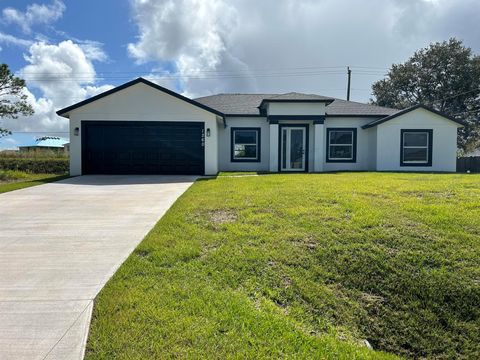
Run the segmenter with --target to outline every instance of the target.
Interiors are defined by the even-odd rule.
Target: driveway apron
[[[61,181],[1,194],[0,199],[0,359],[83,359],[84,351],[93,305],[93,300],[108,280],[148,232],[175,201],[197,178],[190,176],[98,176],[91,175],[72,178]]]

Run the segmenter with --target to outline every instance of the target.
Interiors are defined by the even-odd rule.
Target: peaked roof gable
[[[137,84],[142,83],[155,89],[177,98],[188,103],[219,116],[224,117],[223,113],[210,107],[170,90],[143,78],[140,77],[136,79],[121,85],[92,97],[67,107],[57,111],[57,115],[65,117],[68,117],[68,113],[73,110],[77,109],[102,98],[113,94],[127,88]]]
[[[465,125],[461,121],[443,113],[428,106],[420,104],[418,104],[395,113],[386,117],[375,120],[361,127],[365,129],[376,126],[400,116],[415,110],[419,109],[423,109],[429,111],[438,115],[446,119],[461,125]]]

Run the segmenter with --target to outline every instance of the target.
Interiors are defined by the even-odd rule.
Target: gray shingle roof
[[[333,115],[337,116],[346,115],[379,116],[387,116],[395,113],[400,110],[389,108],[373,105],[339,99],[335,99],[335,101],[326,107],[326,111],[327,115]]]
[[[393,114],[399,110],[338,99],[330,98],[319,95],[311,94],[294,93],[280,94],[221,94],[203,97],[195,99],[195,101],[228,115],[234,114],[237,115],[259,115],[259,111],[258,107],[263,100],[275,99],[290,100],[334,100],[331,104],[327,105],[326,110],[327,115],[340,116],[344,115],[349,116],[355,115],[366,116],[387,116]]]
[[[408,108],[398,111],[386,117],[380,118],[382,119],[377,119],[361,127],[365,129],[376,126],[390,120],[402,115],[420,108],[420,109],[424,109],[431,112],[443,117],[460,125],[464,127],[464,123],[458,119],[457,119],[428,106],[422,104],[418,104]]]
[[[195,99],[195,101],[212,108],[225,114],[254,114],[259,115],[259,111],[258,107],[263,99],[272,97],[279,94],[219,94],[217,95],[208,96]]]
[[[275,95],[268,98],[264,98],[263,100],[267,101],[271,100],[275,101],[280,100],[310,100],[329,101],[333,101],[334,99],[332,98],[314,94],[309,94],[293,92],[288,93]]]

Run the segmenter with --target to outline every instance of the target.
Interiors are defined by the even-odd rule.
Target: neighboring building
[[[400,111],[393,109],[358,103],[317,95],[296,93],[278,94],[222,94],[204,97],[193,100],[140,78],[59,111],[59,115],[70,119],[70,175],[91,174],[203,174],[212,175],[220,171],[320,172],[329,171],[441,171],[452,172],[456,171],[457,129],[462,126],[457,120],[421,105]]]
[[[34,143],[29,145],[19,146],[20,152],[41,151],[45,151],[64,152],[64,145],[68,143],[68,140],[63,139],[58,137],[44,137],[37,139]]]

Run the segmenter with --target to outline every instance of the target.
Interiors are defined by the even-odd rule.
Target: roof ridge
[[[369,123],[362,126],[363,129],[369,128],[378,125],[402,115],[418,109],[422,109],[426,110],[443,117],[446,119],[461,125],[462,126],[466,126],[463,122],[455,118],[437,110],[429,106],[420,103],[415,105],[414,105],[387,116],[380,119],[375,120]]]
[[[166,88],[146,79],[142,77],[137,78],[116,87],[108,90],[96,95],[90,97],[82,101],[78,102],[74,104],[56,111],[57,115],[68,118],[69,116],[69,112],[78,108],[86,105],[107,96],[114,94],[117,92],[138,84],[142,83],[152,88],[191,104],[211,113],[224,117],[224,114],[217,110],[207,106],[190,98],[180,94],[172,90]]]
[[[322,95],[315,94],[311,94],[303,93],[294,91],[290,91],[292,92],[288,92],[279,94],[272,94],[270,95],[275,95],[267,99],[267,100],[272,99],[274,99],[282,96],[294,94],[303,95],[317,96],[321,96]]]
[[[225,93],[219,93],[203,96],[202,97],[214,96],[221,95],[282,95],[284,94],[272,93],[247,93],[233,92],[229,93],[223,92]]]
[[[334,98],[332,99],[339,100],[345,102],[357,104],[370,106],[385,109],[401,111],[399,109],[373,104],[363,102],[347,100],[338,98]]]

